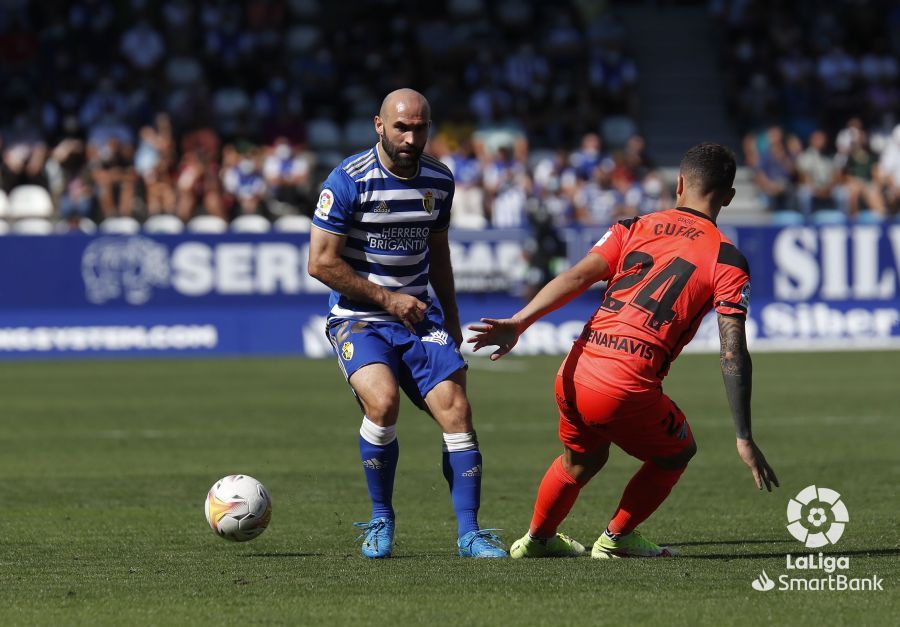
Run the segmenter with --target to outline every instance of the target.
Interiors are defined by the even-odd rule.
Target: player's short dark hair
[[[688,150],[682,159],[680,166],[680,173],[685,179],[686,183],[697,186],[703,195],[715,192],[726,193],[732,188],[736,171],[736,159],[734,153],[728,148],[722,145],[714,143],[701,143]]]

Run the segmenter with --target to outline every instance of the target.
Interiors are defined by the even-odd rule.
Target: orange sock
[[[617,509],[607,528],[613,534],[625,535],[629,533],[650,516],[662,503],[667,497],[687,466],[675,470],[661,468],[651,461],[646,461],[632,478],[626,487]]]
[[[561,455],[551,465],[544,476],[539,488],[529,533],[534,537],[541,538],[550,538],[554,536],[559,525],[568,514],[574,504],[583,485],[579,483],[567,473],[562,464]]]

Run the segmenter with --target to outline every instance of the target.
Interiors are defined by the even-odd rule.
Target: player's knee
[[[678,453],[669,457],[661,458],[654,458],[653,462],[658,466],[665,469],[676,470],[685,468],[692,458],[696,455],[697,451],[696,442],[692,436],[690,442]]]
[[[400,397],[397,391],[386,391],[367,399],[364,403],[364,407],[367,417],[375,424],[381,426],[388,426],[396,423],[399,412]]]
[[[465,395],[457,395],[445,406],[439,410],[440,416],[438,420],[445,430],[450,433],[472,431],[472,414],[471,407]]]
[[[567,447],[562,458],[563,466],[564,470],[574,479],[581,484],[585,484],[603,468],[609,457],[609,446],[606,445],[588,453],[579,453]]]
[[[462,387],[445,383],[434,388],[427,396],[425,400],[429,411],[433,417],[447,433],[466,432],[472,430],[472,411],[466,393]]]

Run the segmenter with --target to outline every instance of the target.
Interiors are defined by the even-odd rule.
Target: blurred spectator
[[[175,173],[176,205],[176,215],[186,222],[196,215],[204,213],[227,219],[221,196],[217,165],[204,150],[198,150],[185,151]]]
[[[133,152],[130,145],[122,143],[117,137],[110,136],[101,143],[89,144],[88,153],[89,165],[91,176],[96,186],[98,202],[102,218],[117,216],[133,216],[135,207],[135,196],[136,176],[133,163]]]
[[[795,167],[785,146],[784,142],[783,133],[780,127],[772,127],[766,132],[764,149],[759,152],[758,162],[756,163],[754,179],[766,199],[767,208],[771,211],[778,211],[792,209],[792,183],[795,173]]]
[[[174,158],[174,140],[170,122],[166,114],[159,114],[155,126],[146,126],[141,128],[138,147],[134,156],[135,169],[143,185],[148,216],[163,213],[176,213],[176,196],[171,174]]]
[[[460,144],[458,150],[447,153],[438,141],[434,143],[435,153],[450,170],[454,174],[455,188],[451,217],[452,225],[459,228],[474,229],[481,229],[487,226],[487,222],[485,214],[485,195],[483,187],[483,171],[482,164],[475,151],[475,146],[471,140],[465,139]]]
[[[888,143],[882,153],[878,165],[879,179],[885,190],[887,204],[891,214],[897,214],[900,210],[900,123],[893,130]]]
[[[81,219],[94,217],[95,206],[92,180],[89,172],[84,144],[79,140],[69,139],[62,142],[53,150],[50,158],[59,170],[61,191],[59,199],[59,212],[62,219],[74,225]]]
[[[275,141],[274,145],[264,160],[262,171],[266,186],[275,204],[282,205],[288,205],[289,209],[280,208],[272,213],[284,214],[289,213],[296,213],[302,206],[310,204],[312,188],[311,176],[314,163],[312,157],[307,153],[296,150],[285,137],[280,137]]]
[[[842,169],[848,194],[847,209],[849,217],[855,217],[859,212],[862,200],[870,210],[881,216],[886,214],[884,198],[880,188],[875,180],[877,165],[875,156],[868,147],[867,136],[864,131],[857,131],[851,134],[849,149],[845,157]]]
[[[223,175],[223,185],[225,192],[233,197],[237,203],[237,209],[236,214],[252,214],[263,213],[263,201],[267,188],[265,180],[258,168],[254,153],[240,155],[238,162],[225,168]]]
[[[4,191],[8,192],[13,188],[19,185],[33,184],[47,187],[47,182],[44,170],[44,165],[47,154],[46,146],[42,143],[20,143],[16,142],[5,148],[0,166],[0,177]]]
[[[824,131],[817,130],[810,136],[808,148],[800,154],[796,161],[798,177],[798,200],[801,210],[806,214],[819,209],[833,209],[840,205],[837,171],[833,157],[826,154],[827,144],[827,136]]]
[[[571,155],[570,162],[576,173],[583,180],[587,180],[591,178],[595,169],[604,161],[604,155],[602,152],[602,141],[598,133],[587,133],[582,137],[580,149],[575,152]]]
[[[514,157],[512,147],[503,146],[498,149],[495,158],[488,163],[484,173],[485,206],[492,225],[499,228],[516,228],[524,226],[527,197],[531,185],[531,181],[523,164]]]
[[[575,214],[578,222],[584,225],[608,225],[615,221],[620,200],[616,191],[612,185],[611,169],[598,164],[594,169],[590,180],[579,188],[574,197]]]

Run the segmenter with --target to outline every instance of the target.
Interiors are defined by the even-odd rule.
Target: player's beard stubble
[[[389,141],[385,134],[381,134],[381,147],[391,160],[395,166],[405,169],[417,166],[422,150],[411,144],[395,144]],[[409,154],[402,154],[401,150],[406,152]]]

